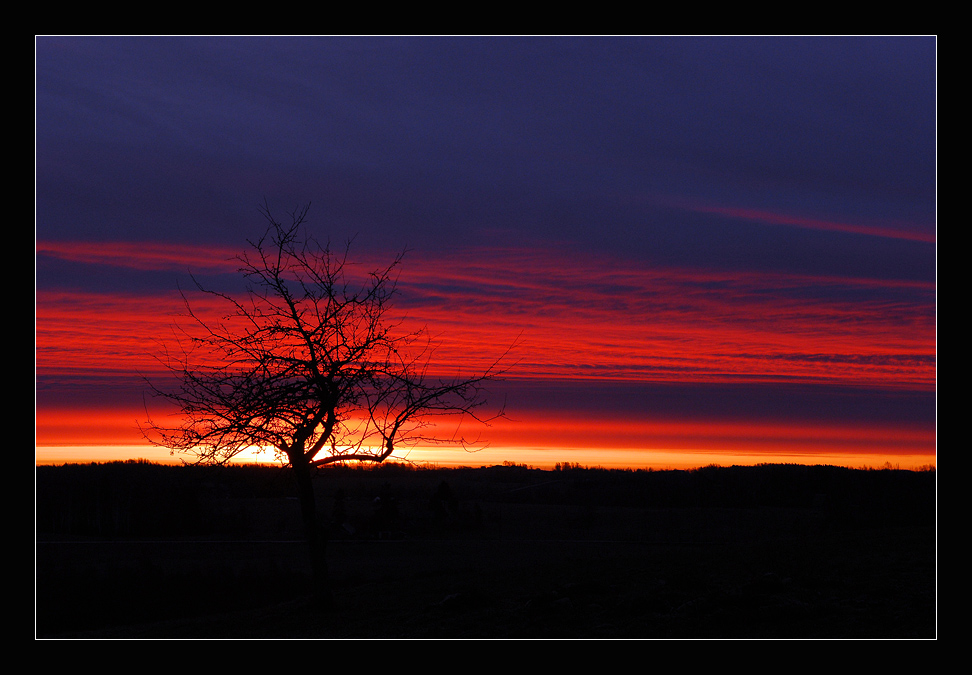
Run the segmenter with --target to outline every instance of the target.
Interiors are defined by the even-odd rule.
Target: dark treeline
[[[336,528],[346,522],[355,524],[337,532],[338,536],[364,536],[382,525],[375,522],[392,504],[411,505],[411,514],[421,521],[448,520],[474,527],[482,524],[489,505],[522,504],[588,508],[679,509],[736,509],[787,508],[817,513],[829,526],[841,528],[932,524],[935,520],[935,471],[869,470],[784,464],[655,471],[612,470],[564,464],[551,471],[509,464],[477,468],[420,468],[396,463],[367,468],[334,466],[320,471],[315,482],[322,516]],[[295,488],[289,474],[274,466],[171,466],[138,461],[36,467],[36,527],[39,534],[109,537],[152,536],[299,536]],[[421,534],[422,527],[413,523],[411,534]],[[406,530],[404,517],[395,525]]]

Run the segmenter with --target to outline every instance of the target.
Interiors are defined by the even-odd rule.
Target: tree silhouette
[[[169,389],[148,382],[154,393],[176,405],[183,423],[169,428],[149,420],[145,436],[158,445],[192,454],[199,463],[224,463],[243,451],[269,447],[294,471],[314,578],[314,595],[321,601],[330,602],[325,555],[326,537],[318,521],[312,479],[316,467],[344,461],[383,462],[398,449],[421,442],[465,442],[457,432],[446,438],[436,432],[436,417],[447,415],[490,421],[479,412],[485,403],[483,384],[501,373],[499,359],[480,375],[443,380],[429,375],[430,343],[426,331],[406,332],[389,315],[402,255],[386,267],[362,275],[348,261],[348,246],[339,254],[304,233],[308,206],[292,212],[289,226],[276,221],[267,206],[260,210],[270,224],[262,237],[249,242],[251,249],[237,257],[247,290],[239,297],[205,288],[193,277],[198,291],[221,302],[229,312],[217,321],[196,312],[183,293],[187,322],[179,328],[175,342],[163,346],[160,360],[181,384]]]

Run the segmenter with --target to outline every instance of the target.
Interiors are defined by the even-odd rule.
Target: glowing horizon
[[[429,327],[435,340],[432,370],[446,375],[483,370],[512,344],[510,384],[535,382],[583,393],[586,386],[672,384],[703,389],[717,385],[753,387],[844,387],[917,396],[934,395],[936,379],[935,287],[932,283],[813,276],[774,272],[738,272],[681,268],[651,269],[618,259],[579,258],[559,251],[468,250],[445,257],[424,256],[406,265],[399,280],[401,331]],[[709,410],[673,410],[660,416],[651,409],[615,411],[624,399],[583,411],[533,409],[529,397],[505,420],[481,433],[492,446],[505,448],[513,462],[530,447],[541,456],[566,448],[582,464],[604,463],[611,448],[626,448],[618,457],[650,463],[651,448],[724,457],[804,456],[919,457],[916,466],[935,463],[935,423],[886,420],[816,422],[762,412],[758,406],[749,413],[757,419],[738,419]],[[39,379],[82,390],[95,384],[130,397],[112,402],[39,404],[36,415],[37,447],[140,447],[136,421],[145,421],[135,372],[165,382],[169,374],[156,359],[163,344],[173,345],[173,327],[184,303],[177,291],[161,295],[38,290],[35,369]],[[214,317],[225,307],[208,295],[188,294],[195,312]],[[149,264],[171,264],[182,255],[172,246],[161,256],[149,246]],[[214,251],[185,250],[185,259],[205,260]],[[134,251],[138,247],[127,243],[107,251]]]
[[[855,469],[862,468],[877,469],[891,466],[905,470],[920,470],[936,467],[937,455],[913,454],[894,455],[851,453],[742,453],[718,452],[702,449],[662,448],[644,450],[601,448],[593,455],[589,448],[553,447],[519,447],[491,448],[473,452],[437,447],[413,447],[405,457],[393,456],[388,462],[406,462],[422,466],[441,466],[446,468],[492,466],[510,462],[540,469],[552,469],[556,464],[567,462],[593,468],[625,469],[682,470],[712,465],[727,466],[754,466],[760,464],[792,464],[840,466]],[[173,454],[157,446],[120,445],[100,446],[36,446],[35,465],[50,465],[104,463],[116,461],[148,461],[161,464],[193,464],[193,456],[182,453]],[[245,453],[232,459],[229,464],[258,464],[280,466],[269,453],[257,455]]]
[[[495,420],[490,427],[479,429],[485,447],[470,453],[455,445],[404,447],[394,458],[453,467],[478,463],[497,464],[508,461],[548,467],[563,461],[594,466],[644,468],[689,468],[706,464],[811,463],[879,467],[889,462],[911,468],[937,464],[936,433],[934,425],[903,422],[823,424],[810,421],[778,420],[746,421],[714,418],[699,414],[679,420],[634,418],[624,412],[600,412],[593,421],[561,412],[535,411],[526,416],[520,410],[514,419]],[[134,426],[139,412],[132,408],[126,413],[113,409],[100,415],[90,409],[72,411],[37,411],[36,463],[86,462],[141,458],[164,462],[192,461],[193,455],[179,452],[171,456],[167,449],[148,444]],[[264,452],[253,461],[270,461],[274,453]]]

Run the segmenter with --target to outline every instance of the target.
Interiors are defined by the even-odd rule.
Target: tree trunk
[[[310,560],[312,571],[313,597],[314,601],[325,608],[329,608],[332,604],[326,559],[326,535],[319,521],[316,509],[316,503],[311,476],[311,469],[306,463],[292,462],[293,471],[296,479],[305,533],[309,547]]]

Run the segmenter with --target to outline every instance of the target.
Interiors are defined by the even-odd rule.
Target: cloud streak
[[[931,283],[793,275],[783,273],[644,268],[633,263],[527,250],[489,249],[407,261],[399,281],[402,330],[434,328],[434,365],[439,372],[483,369],[506,347],[517,343],[515,376],[537,378],[590,378],[641,381],[738,381],[839,383],[883,387],[933,388],[935,380],[935,286]],[[184,307],[177,292],[153,296],[40,290],[38,298],[38,372],[100,372],[112,369],[154,370],[152,348],[157,340],[168,333]],[[164,256],[135,244],[117,244],[101,257],[90,253],[90,261],[107,259],[140,268],[174,264],[175,247],[163,247]],[[224,308],[213,297],[189,292],[194,310],[205,316],[217,317]],[[178,249],[203,263],[212,255],[210,249]],[[205,268],[219,273],[228,270],[222,263]],[[67,247],[88,257],[88,246]],[[142,258],[133,252],[149,250]]]
[[[929,232],[927,227],[921,227],[911,224],[890,224],[872,225],[833,221],[750,208],[720,206],[686,205],[682,203],[682,207],[696,212],[720,215],[735,219],[772,225],[789,226],[821,231],[840,232],[929,243],[935,243],[936,237],[933,232]]]
[[[115,241],[99,242],[77,241],[37,241],[35,247],[37,255],[67,261],[95,265],[102,265],[146,271],[161,270],[175,270],[184,271],[188,269],[209,273],[222,272],[235,272],[240,266],[233,258],[240,252],[227,247],[188,245],[158,242],[133,242]]]

